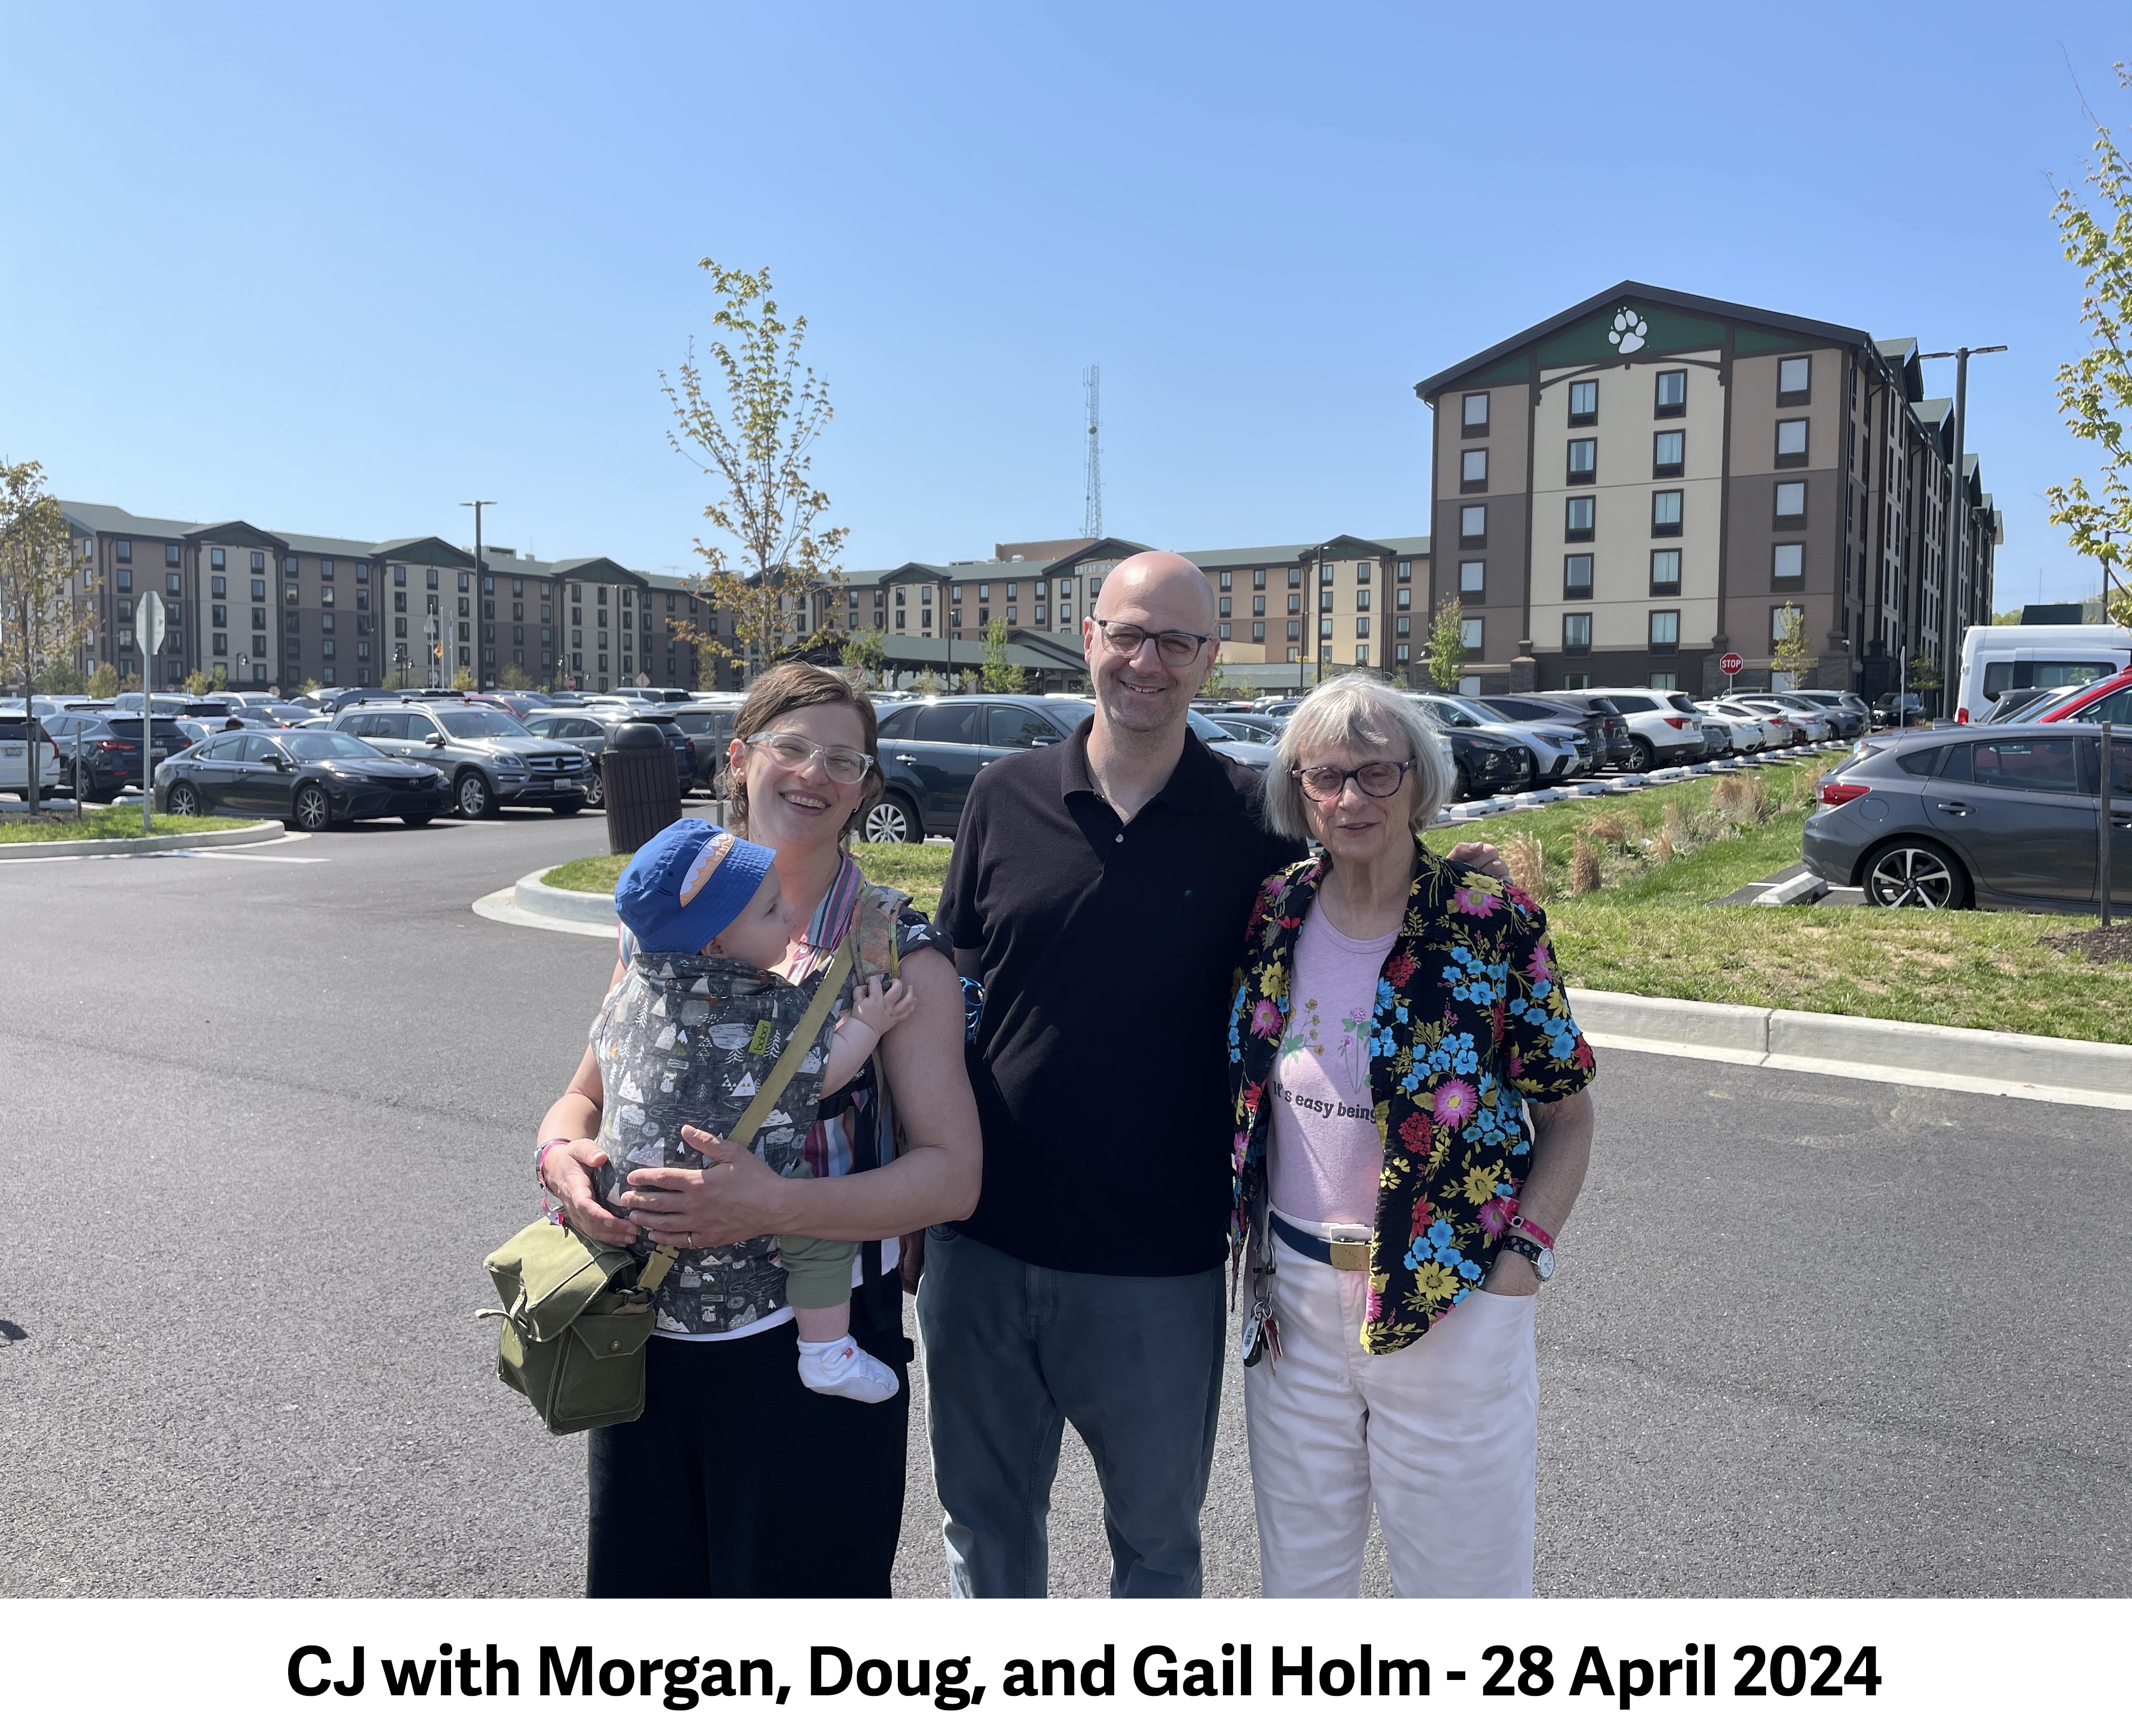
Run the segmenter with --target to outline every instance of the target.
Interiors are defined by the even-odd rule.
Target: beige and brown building
[[[1915,341],[1877,342],[1864,331],[1627,282],[1420,381],[1414,390],[1436,413],[1430,494],[1438,560],[1431,603],[1457,597],[1466,624],[1468,676],[1483,693],[1592,686],[1678,686],[1707,694],[1726,686],[1717,660],[1729,650],[1744,659],[1743,686],[1781,686],[1770,660],[1795,615],[1817,663],[1803,684],[1881,692],[1917,655],[1945,667],[1966,626],[1990,621],[1993,555],[2002,530],[1972,454],[1956,463],[1951,405],[1924,397]],[[1969,516],[1966,571],[1949,587],[1957,497]]]

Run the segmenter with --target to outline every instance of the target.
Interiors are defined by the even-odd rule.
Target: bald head
[[[1099,599],[1106,618],[1116,618],[1117,611],[1132,607],[1135,618],[1152,629],[1172,628],[1200,633],[1213,632],[1217,608],[1214,588],[1203,572],[1184,556],[1167,551],[1147,551],[1131,557],[1114,568],[1103,579]]]

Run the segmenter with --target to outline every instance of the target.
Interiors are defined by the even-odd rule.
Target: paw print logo
[[[1608,340],[1625,357],[1644,348],[1648,330],[1647,323],[1631,309],[1625,307],[1617,312],[1613,322],[1613,328],[1607,333]]]

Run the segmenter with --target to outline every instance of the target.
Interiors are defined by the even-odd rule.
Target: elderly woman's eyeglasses
[[[1129,659],[1136,655],[1142,645],[1152,635],[1155,641],[1159,659],[1164,665],[1174,668],[1186,666],[1195,659],[1202,646],[1212,641],[1212,636],[1179,631],[1162,631],[1151,635],[1138,626],[1097,619],[1107,646],[1113,652]]]
[[[1365,796],[1381,798],[1394,795],[1401,787],[1412,760],[1395,762],[1371,762],[1351,769],[1328,766],[1299,767],[1289,774],[1298,780],[1305,794],[1316,801],[1337,800],[1351,778]]]
[[[864,780],[874,762],[872,755],[845,746],[824,746],[795,732],[763,731],[745,739],[747,746],[761,748],[778,768],[790,771],[801,770],[819,755],[828,776],[839,784],[854,784]]]

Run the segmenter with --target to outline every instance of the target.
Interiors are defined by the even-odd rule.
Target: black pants
[[[876,1405],[809,1391],[797,1376],[795,1324],[717,1344],[651,1338],[648,1348],[646,1412],[636,1422],[590,1431],[588,1453],[590,1510],[587,1594],[593,1598],[888,1596],[902,1518],[907,1438],[909,1342],[900,1333],[869,1332],[855,1311],[853,1331],[862,1347],[903,1374],[904,1386],[893,1398]]]

